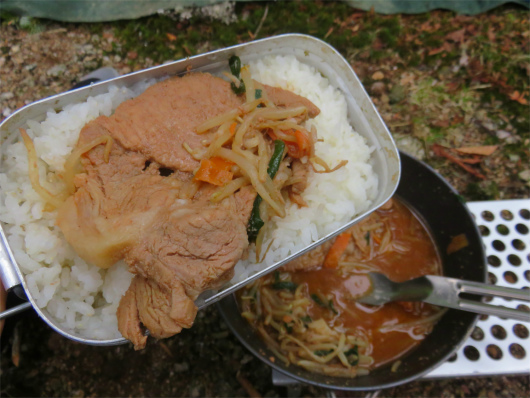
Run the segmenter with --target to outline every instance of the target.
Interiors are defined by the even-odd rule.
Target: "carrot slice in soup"
[[[336,268],[342,255],[345,251],[348,245],[351,238],[351,234],[346,232],[340,234],[336,239],[326,256],[324,263],[324,267],[329,268]]]

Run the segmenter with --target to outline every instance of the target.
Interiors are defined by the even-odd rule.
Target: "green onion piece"
[[[241,65],[241,61],[239,57],[235,55],[233,55],[229,60],[229,66],[232,74],[238,78],[240,77]]]
[[[333,300],[329,300],[328,305],[329,308],[333,313],[337,315],[338,313],[334,306]]]
[[[269,163],[268,167],[267,172],[270,178],[273,179],[277,173],[279,169],[280,164],[283,159],[283,155],[285,148],[285,143],[279,139],[274,141],[275,148],[272,156]]]
[[[260,89],[255,89],[255,99],[258,99],[262,98],[262,90]]]
[[[264,226],[264,222],[261,218],[259,210],[260,205],[262,201],[262,197],[258,195],[256,198],[252,209],[247,228],[247,233],[249,242],[255,241],[260,229]],[[275,140],[274,144],[275,148],[272,156],[269,162],[267,172],[270,178],[273,179],[279,169],[280,164],[283,158],[283,154],[285,149],[285,143],[280,140]]]
[[[305,316],[300,318],[304,323],[310,323],[312,322],[312,318],[308,315]]]
[[[358,347],[356,344],[354,347],[344,353],[349,363],[353,366],[357,365],[359,361]]]
[[[327,307],[327,306],[317,294],[311,294],[311,297],[313,301],[317,304],[322,307]]]
[[[241,79],[240,82],[239,87],[236,86],[234,82],[231,82],[231,88],[234,93],[239,95],[245,93],[246,89],[244,82]]]
[[[282,289],[288,290],[292,292],[294,292],[298,286],[298,285],[292,282],[288,281],[279,281],[281,282],[276,282],[272,284],[272,288],[276,290],[284,290]]]

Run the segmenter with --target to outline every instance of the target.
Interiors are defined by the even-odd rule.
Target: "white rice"
[[[38,306],[47,311],[62,328],[91,339],[108,339],[120,337],[115,313],[121,297],[128,288],[132,277],[123,261],[106,270],[102,270],[83,261],[66,242],[55,222],[56,212],[44,212],[42,198],[32,190],[27,170],[27,151],[21,142],[12,142],[19,132],[12,132],[11,136],[2,145],[4,160],[0,181],[1,200],[0,219],[16,259],[25,276],[28,287]],[[300,209],[294,204],[288,205],[286,218],[274,218],[268,225],[264,247],[271,245],[263,264],[254,264],[255,254],[252,249],[248,259],[237,264],[233,281],[239,280],[299,250],[339,227],[370,206],[376,195],[378,180],[370,164],[370,155],[373,149],[368,147],[364,139],[352,129],[348,122],[346,101],[341,92],[333,87],[318,71],[300,62],[295,57],[271,56],[251,64],[252,77],[263,83],[288,89],[309,99],[320,108],[322,114],[307,123],[315,125],[322,141],[316,144],[316,153],[332,167],[342,160],[349,160],[346,166],[331,174],[313,174],[303,197],[310,207]],[[148,81],[129,89],[110,87],[109,93],[89,98],[85,103],[68,106],[58,113],[50,111],[43,122],[27,121],[27,132],[33,139],[40,159],[41,181],[50,191],[58,191],[60,182],[54,180],[54,173],[63,171],[64,162],[74,146],[84,125],[100,115],[110,115],[120,103],[143,92],[154,81]]]

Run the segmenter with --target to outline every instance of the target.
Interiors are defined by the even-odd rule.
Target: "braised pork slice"
[[[316,117],[320,112],[319,108],[315,105],[309,100],[301,96],[299,96],[289,91],[274,87],[264,85],[265,90],[268,97],[276,106],[284,108],[296,107],[301,106],[305,106],[308,110],[308,116],[312,118]]]
[[[122,103],[111,117],[100,116],[82,128],[76,148],[88,148],[80,160],[85,171],[74,177],[75,191],[58,211],[57,223],[66,239],[83,259],[105,269],[123,258],[135,276],[127,292],[123,297],[117,313],[119,331],[139,349],[146,345],[145,328],[156,338],[168,337],[192,326],[197,310],[194,301],[201,292],[221,286],[233,276],[233,268],[248,246],[246,228],[256,194],[251,185],[216,203],[209,200],[218,187],[193,180],[193,172],[200,164],[182,146],[187,143],[193,149],[208,145],[215,132],[198,135],[195,130],[203,122],[240,106],[244,99],[233,94],[228,83],[211,75],[198,73],[157,83],[136,98]],[[318,113],[318,108],[303,98],[279,89],[270,89],[270,97],[282,107],[300,103],[308,107],[308,114]],[[109,153],[104,142],[112,142]]]
[[[314,270],[321,267],[323,263],[327,253],[331,247],[333,242],[332,241],[328,241],[310,251],[302,255],[291,261],[282,267],[283,270],[288,272],[299,271],[307,271]]]

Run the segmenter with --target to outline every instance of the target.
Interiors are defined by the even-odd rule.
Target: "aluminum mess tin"
[[[284,259],[237,283],[229,282],[217,291],[207,291],[200,295],[196,301],[197,307],[202,308],[217,301],[250,282],[272,271],[347,229],[375,210],[391,198],[398,185],[401,170],[399,154],[392,137],[357,76],[347,61],[335,49],[325,42],[310,36],[297,34],[286,34],[222,49],[169,63],[88,86],[35,102],[15,112],[0,125],[0,142],[3,143],[12,134],[17,134],[20,127],[26,127],[27,120],[43,121],[50,110],[61,111],[66,105],[84,102],[87,98],[108,92],[110,86],[130,87],[139,82],[149,79],[161,79],[171,76],[182,75],[190,71],[217,74],[228,70],[228,59],[233,55],[239,56],[243,64],[270,55],[294,55],[299,61],[315,68],[343,93],[347,103],[349,120],[353,128],[366,139],[368,145],[374,148],[371,158],[372,165],[378,177],[378,194],[370,208],[341,227],[302,250]],[[0,276],[6,289],[10,290],[21,285],[34,308],[42,318],[56,331],[66,337],[79,342],[96,345],[114,345],[126,342],[125,338],[102,340],[88,339],[61,326],[43,309],[38,308],[13,255],[4,234],[1,229],[0,264]],[[1,153],[0,172],[4,169],[4,157]]]

